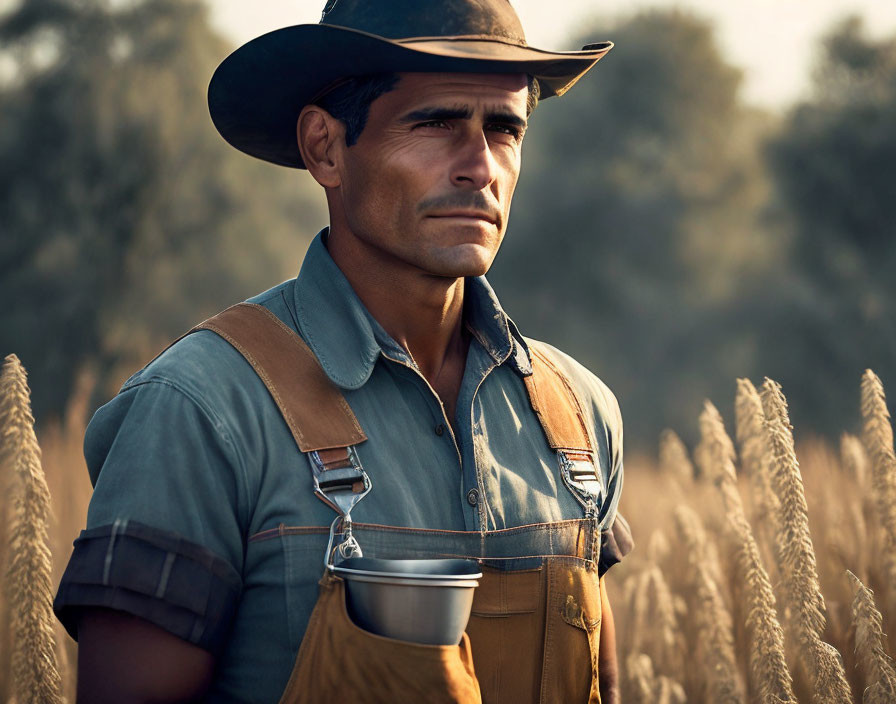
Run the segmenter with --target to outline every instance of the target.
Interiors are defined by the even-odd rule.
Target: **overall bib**
[[[601,584],[597,570],[600,542],[596,516],[603,490],[580,405],[567,380],[542,349],[532,345],[533,375],[524,379],[530,402],[558,459],[558,475],[583,508],[583,518],[490,531],[458,531],[396,527],[351,522],[349,509],[372,488],[353,448],[367,438],[338,388],[332,384],[303,340],[265,307],[239,303],[196,327],[220,334],[247,359],[269,390],[302,453],[308,456],[315,493],[339,515],[330,530],[331,542],[343,548],[361,544],[365,556],[377,558],[465,558],[478,560],[484,574],[474,594],[472,615],[460,645],[420,645],[373,634],[355,625],[347,613],[344,580],[325,568],[320,589],[281,704],[344,702],[407,704],[420,702],[522,704],[530,702],[600,703],[597,668],[601,618]]]

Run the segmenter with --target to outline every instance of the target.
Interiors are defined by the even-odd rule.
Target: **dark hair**
[[[394,89],[399,79],[398,73],[379,73],[347,78],[335,84],[312,102],[322,108],[345,125],[345,140],[348,147],[354,145],[362,133],[368,117],[370,105],[380,96]],[[540,88],[537,80],[528,74],[527,118],[536,107],[540,96]]]
[[[340,81],[312,102],[322,108],[345,125],[345,140],[348,147],[356,143],[367,121],[370,106],[375,99],[392,90],[400,79],[397,73],[381,73],[347,78]]]

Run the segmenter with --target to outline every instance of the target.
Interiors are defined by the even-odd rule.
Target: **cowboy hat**
[[[304,24],[282,28],[253,39],[230,54],[216,69],[209,86],[208,99],[212,121],[225,140],[241,151],[279,165],[304,169],[296,140],[295,124],[300,111],[329,85],[346,77],[387,72],[527,73],[538,81],[541,99],[564,93],[614,46],[609,41],[586,45],[581,51],[552,52],[528,47],[520,21],[508,0],[328,0],[319,24]]]

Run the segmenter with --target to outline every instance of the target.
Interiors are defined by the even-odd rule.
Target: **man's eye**
[[[427,127],[440,128],[447,127],[447,123],[442,120],[432,120],[423,122],[417,124],[416,127]]]
[[[518,140],[522,137],[522,129],[516,126],[507,124],[494,123],[487,126],[490,131],[496,131],[510,136]]]

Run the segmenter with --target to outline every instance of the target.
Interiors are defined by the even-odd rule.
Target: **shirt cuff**
[[[62,578],[54,603],[54,611],[70,635],[77,641],[77,624],[79,613],[84,607],[103,607],[123,611],[147,620],[180,638],[215,653],[220,652],[227,639],[241,591],[241,578],[230,563],[202,546],[191,542],[175,533],[158,529],[134,521],[120,520],[113,524],[85,530],[74,543],[74,550]]]
[[[633,548],[633,541],[630,526],[621,514],[617,513],[612,526],[601,533],[601,546],[598,564],[598,573],[601,577],[614,565],[622,560]]]

